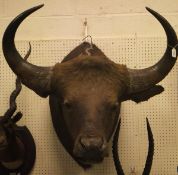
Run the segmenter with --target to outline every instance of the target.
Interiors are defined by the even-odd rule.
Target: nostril
[[[81,137],[80,139],[80,143],[82,147],[86,149],[86,148],[90,146],[88,139],[85,137]]]
[[[94,141],[95,145],[100,148],[102,148],[102,147],[104,143],[103,138],[95,138]]]
[[[83,148],[87,149],[96,148],[102,149],[102,148],[104,144],[104,139],[101,137],[81,137],[80,140],[80,144],[81,144]]]

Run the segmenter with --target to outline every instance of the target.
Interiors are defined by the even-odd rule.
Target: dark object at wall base
[[[15,129],[17,136],[21,141],[24,145],[25,149],[25,156],[24,163],[19,168],[12,170],[12,169],[10,170],[5,167],[0,163],[0,175],[10,175],[14,173],[14,175],[25,175],[29,174],[29,173],[33,167],[34,163],[35,163],[36,153],[36,148],[34,140],[30,132],[26,126],[20,127],[18,125],[16,129]]]

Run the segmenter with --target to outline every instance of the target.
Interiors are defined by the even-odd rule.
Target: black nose
[[[102,150],[102,148],[104,144],[104,139],[101,137],[90,137],[84,136],[80,138],[80,143],[83,148],[87,150],[95,149],[100,150]]]

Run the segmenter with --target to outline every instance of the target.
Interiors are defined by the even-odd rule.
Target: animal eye
[[[118,108],[118,102],[116,102],[116,103],[111,105],[111,111],[116,111]]]
[[[66,101],[65,100],[63,104],[66,109],[71,109],[72,108],[72,104],[70,102]]]

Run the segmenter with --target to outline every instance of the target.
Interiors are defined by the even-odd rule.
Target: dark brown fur
[[[97,88],[101,88],[104,84],[108,84],[114,88],[114,89],[118,89],[118,93],[121,89],[126,92],[126,88],[129,80],[128,79],[127,70],[125,66],[116,64],[110,60],[105,57],[89,56],[80,56],[68,62],[66,62],[62,64],[56,64],[54,67],[54,73],[52,79],[52,86],[53,92],[58,91],[60,91],[62,85],[63,89],[67,89],[65,88],[71,89],[71,90],[75,88],[78,89],[79,84],[83,84],[83,86],[97,86]],[[122,91],[121,96],[123,93]]]

